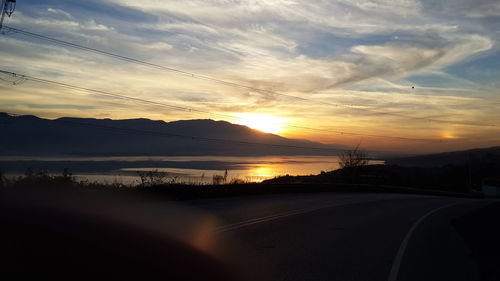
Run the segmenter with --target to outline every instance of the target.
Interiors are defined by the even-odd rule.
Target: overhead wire
[[[128,128],[124,128],[80,122],[72,120],[66,118],[51,120],[60,123],[65,123],[82,127],[88,127],[117,132],[125,133],[161,137],[172,137],[210,142],[216,142],[228,144],[245,145],[265,146],[277,148],[285,148],[309,150],[328,151],[335,153],[339,153],[342,149],[330,148],[313,147],[294,145],[278,144],[244,141],[225,139],[204,137],[181,134],[169,132],[165,131],[161,132]],[[4,112],[9,115],[16,117],[22,117],[23,115],[8,112]]]
[[[44,40],[60,45],[69,47],[93,53],[110,57],[132,63],[149,67],[182,75],[187,77],[209,81],[220,84],[235,87],[241,88],[257,92],[263,94],[276,95],[316,104],[333,106],[337,107],[339,106],[361,111],[369,112],[375,115],[383,115],[397,117],[407,119],[419,120],[429,122],[471,126],[480,126],[497,127],[497,124],[486,124],[467,122],[460,122],[443,120],[424,117],[411,116],[405,114],[390,112],[383,112],[364,107],[364,108],[357,107],[340,103],[324,102],[282,93],[279,92],[255,87],[235,82],[228,81],[212,77],[161,65],[160,64],[152,63],[122,55],[89,47],[74,43],[31,32],[20,29],[7,26],[3,26],[2,29],[27,36]]]
[[[40,83],[51,84],[70,89],[84,91],[108,97],[110,97],[159,106],[189,112],[196,112],[219,117],[225,118],[238,119],[238,117],[234,115],[216,113],[204,110],[181,106],[139,98],[131,97],[113,93],[106,91],[73,85],[66,83],[55,81],[7,71],[0,69],[0,73],[2,73],[14,77],[18,80],[28,80]],[[371,134],[356,133],[337,130],[322,129],[290,124],[286,126],[299,129],[304,129],[337,134],[342,135],[348,135],[365,137],[386,138],[410,141],[442,142],[442,140],[433,139],[413,138]]]

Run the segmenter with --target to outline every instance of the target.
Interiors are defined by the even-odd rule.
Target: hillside
[[[473,189],[479,190],[485,179],[497,178],[500,174],[500,147],[492,147],[492,148],[468,150],[401,158],[386,160],[384,165],[371,165],[347,168],[322,173],[318,175],[302,176],[284,176],[264,181],[264,183],[273,184],[319,184],[334,183],[339,184],[343,183],[382,186],[392,186],[407,187],[425,190],[434,189],[455,192],[469,192]]]
[[[70,118],[68,117],[51,120],[29,115],[21,116],[14,116],[4,113],[0,113],[0,130],[2,134],[0,141],[0,155],[5,156],[143,156],[216,155],[238,156],[277,155],[336,155],[341,146],[329,145],[304,140],[288,139],[277,135],[265,133],[251,129],[245,126],[232,124],[228,122],[205,119],[201,120],[186,120],[169,122],[140,119],[113,120],[109,119]],[[312,147],[330,150],[319,150],[303,149],[297,147]]]
[[[390,159],[386,160],[386,164],[408,167],[440,167],[448,165],[465,165],[468,163],[489,162],[500,163],[500,146],[495,147],[450,152],[407,157]]]

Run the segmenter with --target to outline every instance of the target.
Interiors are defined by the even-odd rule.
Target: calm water
[[[127,184],[140,183],[138,172],[155,171],[163,173],[165,181],[186,182],[198,184],[211,183],[214,175],[224,175],[227,169],[227,181],[238,179],[252,182],[256,182],[282,175],[305,175],[318,174],[322,171],[331,171],[339,168],[337,156],[276,156],[254,157],[186,156],[178,157],[82,157],[40,158],[18,157],[0,157],[1,169],[8,175],[18,175],[28,168],[32,168],[36,172],[41,169],[53,174],[60,173],[64,167],[74,174],[78,180],[85,180],[110,183],[115,182]],[[374,165],[383,161],[372,161]]]

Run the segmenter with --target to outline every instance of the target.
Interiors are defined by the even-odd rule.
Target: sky
[[[286,137],[352,146],[360,144],[364,149],[408,153],[439,152],[500,145],[500,2],[476,0],[413,1],[409,0],[343,1],[307,1],[275,0],[261,1],[223,0],[185,1],[133,0],[45,1],[18,0],[15,13],[4,21],[4,25],[194,74],[188,75],[132,63],[55,44],[6,30],[0,37],[0,70],[155,102],[146,103],[31,81],[13,84],[8,81],[18,80],[5,74],[0,76],[0,111],[18,114],[32,114],[48,118],[67,116],[121,119],[130,118],[146,118],[169,121],[185,119],[215,119],[261,127],[266,124],[273,128],[273,132]]]

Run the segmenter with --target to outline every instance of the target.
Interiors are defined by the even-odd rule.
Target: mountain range
[[[274,134],[264,133],[245,126],[233,124],[225,121],[216,121],[208,119],[186,120],[169,122],[144,119],[129,119],[121,120],[65,117],[52,120],[29,115],[15,116],[0,112],[0,155],[5,156],[189,156],[208,155],[241,156],[286,155],[337,155],[344,147],[340,145],[330,145],[304,140],[285,138]]]
[[[385,163],[391,165],[396,165],[406,167],[426,167],[424,168],[442,167],[448,165],[467,165],[473,163],[496,163],[497,166],[500,162],[500,145],[495,147],[485,148],[481,148],[459,151],[448,152],[432,154],[398,158],[385,160]]]

